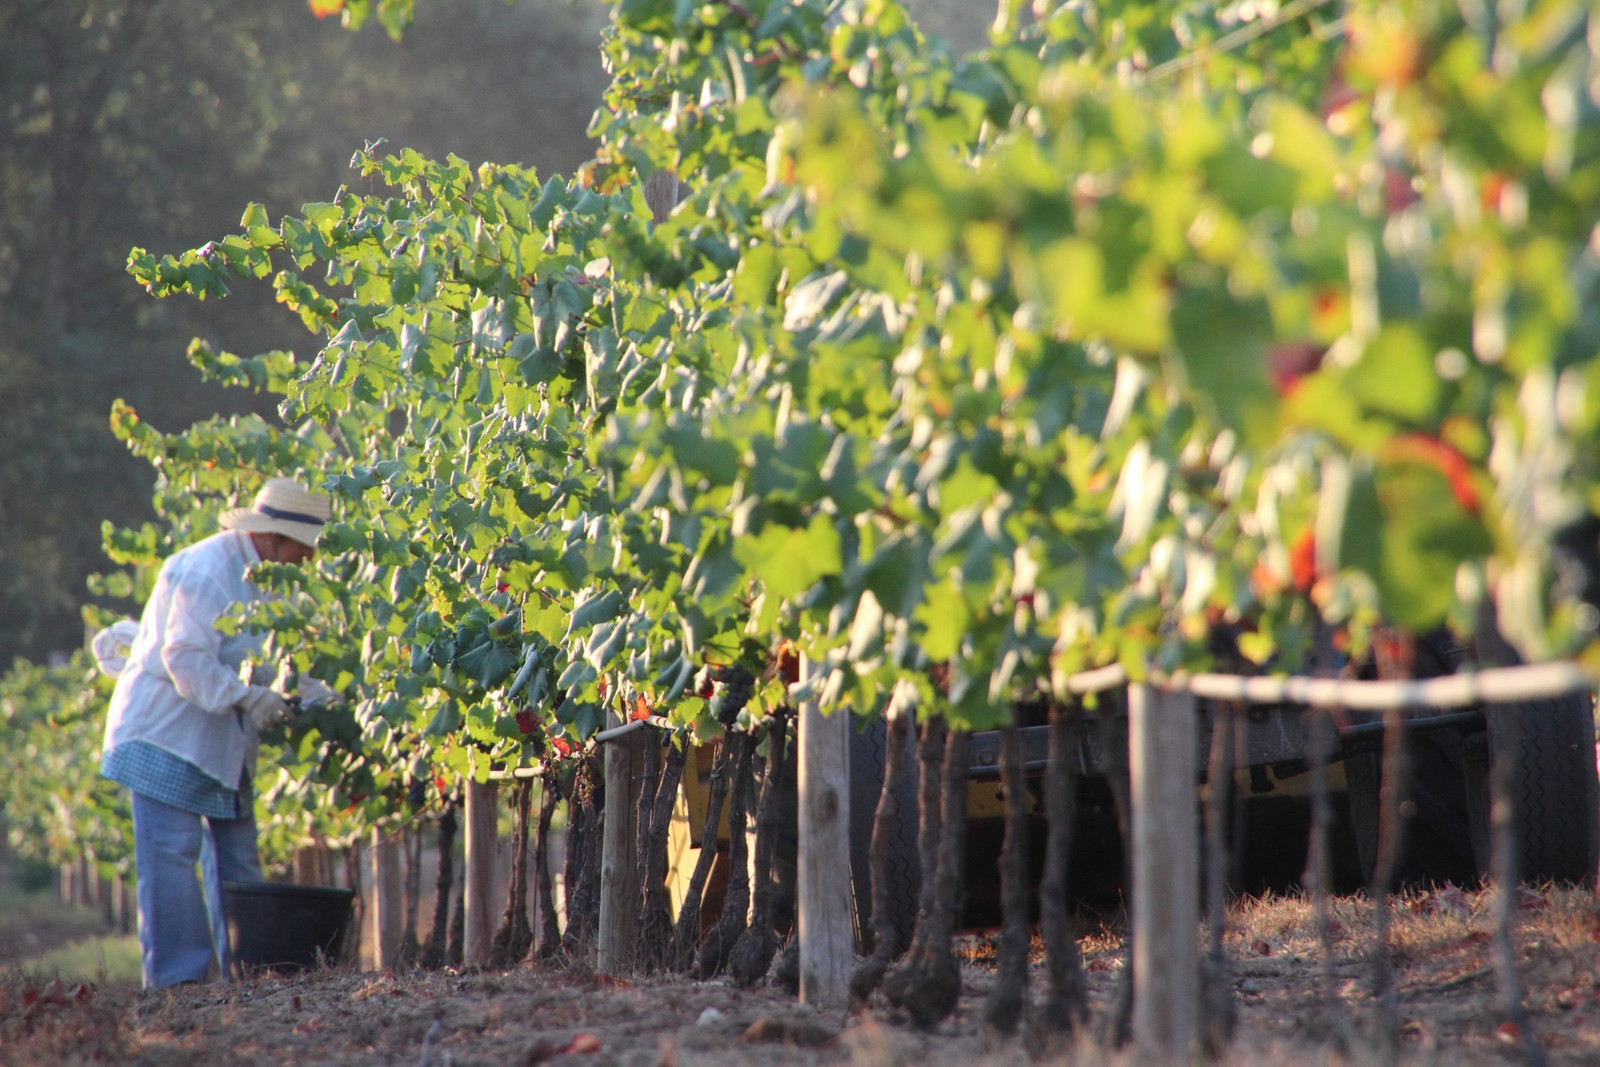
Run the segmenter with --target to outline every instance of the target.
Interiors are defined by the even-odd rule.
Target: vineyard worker
[[[289,716],[288,702],[270,688],[241,681],[240,666],[259,651],[264,636],[254,632],[220,633],[215,624],[238,605],[257,601],[265,595],[246,576],[257,562],[296,564],[312,559],[319,533],[330,515],[329,500],[285,478],[265,483],[249,509],[234,509],[221,516],[222,531],[174,554],[162,566],[112,695],[101,772],[131,790],[143,983],[148,990],[206,978],[214,961],[226,976],[226,927],[222,909],[222,881],[261,881],[251,783],[259,730]]]

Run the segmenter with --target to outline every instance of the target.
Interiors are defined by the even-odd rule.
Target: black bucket
[[[223,882],[223,892],[231,966],[236,976],[264,970],[297,971],[339,962],[353,912],[354,890],[333,887],[305,886],[262,882]]]

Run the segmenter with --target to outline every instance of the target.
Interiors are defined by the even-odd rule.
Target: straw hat
[[[290,478],[278,478],[267,481],[258,493],[251,508],[236,508],[223,513],[219,520],[221,527],[249,533],[271,533],[280,534],[313,549],[323,526],[331,517],[331,507],[327,498],[321,494],[309,491]]]

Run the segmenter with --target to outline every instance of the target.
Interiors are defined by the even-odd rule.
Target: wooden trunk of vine
[[[1395,1062],[1398,1056],[1401,1023],[1399,1004],[1389,957],[1392,916],[1392,898],[1403,830],[1401,799],[1407,790],[1411,772],[1403,709],[1393,707],[1384,711],[1384,741],[1381,777],[1378,844],[1370,890],[1375,902],[1375,943],[1371,959],[1373,996],[1379,1008],[1379,1050],[1386,1065]],[[1374,644],[1377,673],[1380,680],[1400,680],[1412,677],[1414,650],[1410,635],[1399,630],[1380,633]]]
[[[875,814],[869,857],[872,897],[873,952],[852,973],[849,985],[850,999],[856,1003],[864,1003],[881,983],[890,965],[902,947],[899,943],[900,936],[893,920],[889,888],[889,856],[890,838],[898,818],[898,796],[906,770],[906,749],[911,737],[911,717],[909,711],[889,716],[886,723],[885,748],[885,775]]]
[[[942,768],[949,728],[941,715],[927,720],[918,741],[919,781],[919,825],[917,843],[920,871],[917,917],[907,955],[908,960],[918,955],[925,941],[936,898],[936,881],[939,842],[942,834]]]
[[[446,964],[450,915],[449,908],[454,880],[453,852],[457,827],[455,804],[453,800],[447,800],[438,819],[437,844],[438,868],[435,891],[434,911],[429,935],[422,947],[419,957],[419,965],[428,969],[437,969]]]
[[[457,893],[451,917],[448,946],[446,957],[446,965],[455,968],[463,966],[465,938],[465,891]]]
[[[752,755],[756,746],[755,733],[737,734],[728,790],[729,876],[721,913],[698,949],[694,974],[703,979],[720,974],[725,968],[734,945],[747,924],[750,899],[749,870],[749,849],[747,837],[747,789]]]
[[[1020,747],[1014,720],[1000,729],[1000,769],[1005,808],[1005,830],[1000,861],[1002,928],[997,951],[995,980],[984,1007],[985,1023],[999,1033],[1008,1035],[1015,1032],[1022,1020],[1028,993],[1028,944],[1029,940],[1027,835],[1028,831],[1028,807]]]
[[[1079,708],[1052,703],[1048,712],[1048,767],[1043,791],[1048,827],[1039,892],[1040,933],[1046,950],[1046,993],[1044,1003],[1031,1025],[1042,1031],[1072,1034],[1080,1030],[1088,1015],[1087,984],[1069,907],[1070,859],[1076,815],[1078,779],[1078,740],[1081,722]]]
[[[529,778],[517,782],[515,798],[516,823],[513,835],[512,881],[506,908],[501,925],[490,944],[489,966],[500,968],[509,967],[521,961],[529,951],[533,938],[528,918],[526,897],[528,846],[532,783]]]
[[[594,939],[598,923],[600,851],[603,834],[603,805],[597,759],[587,755],[579,760],[575,771],[571,804],[575,814],[568,835],[565,871],[567,925],[563,937],[563,950],[570,956],[579,955]]]
[[[1302,881],[1312,896],[1313,909],[1320,952],[1319,984],[1324,1016],[1323,1024],[1336,1040],[1343,1041],[1345,1026],[1335,967],[1334,925],[1329,895],[1331,853],[1330,836],[1333,820],[1332,804],[1328,792],[1328,765],[1338,744],[1337,731],[1331,712],[1324,708],[1314,709],[1310,733],[1311,742],[1310,781],[1312,796],[1312,814],[1306,869]]]
[[[965,800],[968,774],[966,732],[952,728],[945,739],[942,766],[937,778],[941,827],[935,859],[932,898],[928,911],[919,917],[912,953],[884,979],[883,990],[890,1002],[905,1012],[915,1026],[927,1028],[937,1025],[953,1011],[961,991],[960,969],[952,950],[953,932],[961,904],[966,838]]]
[[[639,935],[640,947],[639,966],[646,972],[657,971],[665,965],[671,942],[672,919],[666,883],[668,838],[673,807],[687,759],[687,746],[668,742],[659,781],[652,795],[646,821],[642,822],[641,885],[642,908]]]
[[[421,887],[421,854],[423,843],[421,834],[408,826],[401,834],[401,848],[405,859],[404,870],[404,922],[398,954],[398,969],[408,970],[416,965],[421,951],[418,933]]]
[[[699,940],[704,887],[717,853],[718,830],[728,790],[730,756],[737,736],[726,732],[714,757],[710,775],[706,813],[701,836],[701,846],[673,932],[667,965],[668,970],[682,972],[690,969]]]
[[[785,714],[781,709],[771,717],[768,733],[768,752],[757,814],[753,898],[749,925],[735,943],[728,962],[728,969],[736,984],[743,987],[754,985],[766,975],[779,945],[773,922],[772,905],[775,878],[774,863],[780,804],[778,796],[784,772],[787,738]]]
[[[541,777],[542,787],[541,805],[537,825],[533,861],[538,920],[536,952],[539,959],[550,959],[559,952],[562,944],[561,933],[557,917],[549,868],[549,835],[556,807],[561,798],[559,774],[547,768]]]
[[[1517,840],[1512,754],[1518,751],[1517,733],[1524,727],[1518,716],[1506,716],[1505,744],[1498,758],[1492,760],[1490,771],[1491,801],[1491,876],[1493,887],[1492,909],[1495,925],[1492,938],[1494,967],[1500,1011],[1504,1022],[1513,1029],[1523,1062],[1531,1067],[1542,1067],[1546,1060],[1524,1001],[1523,987],[1517,971],[1517,952],[1514,936],[1520,880]]]
[[[1124,843],[1132,840],[1131,811],[1131,788],[1126,717],[1103,713],[1096,714],[1095,722],[1103,748],[1110,762],[1106,776],[1113,798],[1119,834]],[[1124,938],[1123,963],[1112,999],[1101,1025],[1100,1041],[1108,1047],[1121,1048],[1131,1040],[1134,1004],[1133,991],[1133,938]],[[1123,885],[1133,885],[1131,849],[1126,851],[1123,867]]]

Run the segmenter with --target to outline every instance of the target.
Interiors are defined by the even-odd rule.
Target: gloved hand
[[[294,695],[298,697],[302,705],[309,704],[321,704],[333,702],[337,695],[333,689],[318,679],[305,674],[301,674],[296,685]]]
[[[267,686],[248,686],[247,695],[239,702],[239,706],[254,729],[258,733],[270,727],[286,721],[292,716],[291,708],[285,698]]]

